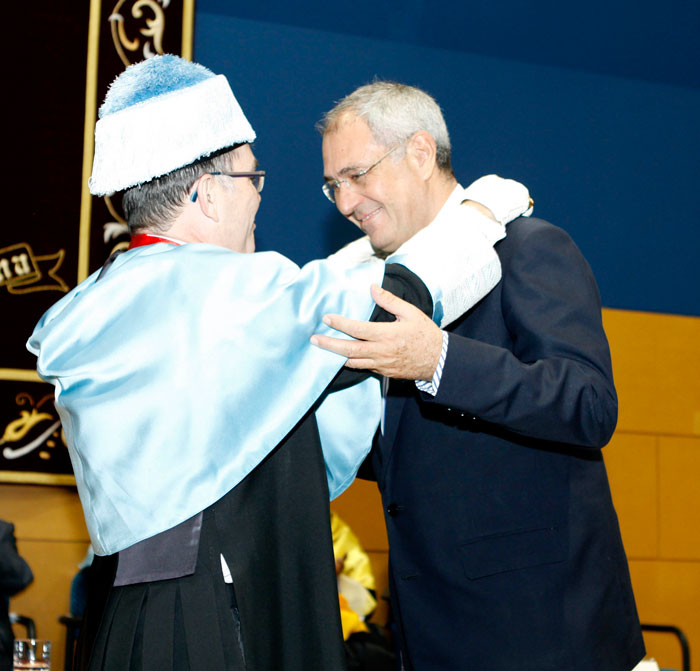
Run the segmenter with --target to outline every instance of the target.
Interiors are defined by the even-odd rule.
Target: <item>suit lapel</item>
[[[394,379],[388,380],[387,392],[384,398],[384,432],[380,433],[377,441],[380,453],[383,473],[387,473],[393,451],[393,447],[406,400],[408,396],[417,393],[413,382]]]

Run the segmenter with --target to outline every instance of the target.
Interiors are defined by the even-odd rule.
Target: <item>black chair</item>
[[[10,623],[19,625],[25,627],[27,634],[26,638],[35,639],[37,638],[35,622],[32,618],[11,612],[9,614]]]
[[[62,615],[57,620],[66,627],[66,637],[64,663],[64,671],[73,671],[75,653],[80,626],[82,622],[82,618],[69,615]]]
[[[657,632],[673,634],[678,640],[681,646],[682,658],[682,671],[690,671],[690,652],[687,638],[682,630],[675,626],[669,625],[647,624],[642,623],[641,626],[642,631]]]
[[[81,626],[87,598],[87,589],[88,575],[90,570],[89,566],[80,569],[72,579],[70,591],[70,613],[59,616],[58,622],[66,627],[66,639],[65,644],[64,667],[65,671],[72,671],[75,664],[75,656],[79,632]]]

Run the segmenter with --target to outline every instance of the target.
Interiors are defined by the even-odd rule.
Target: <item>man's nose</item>
[[[346,184],[342,184],[335,194],[335,203],[340,213],[347,217],[349,217],[356,208],[362,197],[351,189]]]

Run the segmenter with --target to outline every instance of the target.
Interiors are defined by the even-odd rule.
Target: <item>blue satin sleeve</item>
[[[382,280],[383,264],[364,264],[348,270],[320,260],[300,268],[277,253],[239,254],[205,244],[174,246],[157,244],[123,253],[98,283],[94,274],[61,300],[42,317],[27,345],[38,357],[38,373],[56,386],[56,404],[63,424],[91,539],[97,554],[110,554],[177,524],[210,505],[243,479],[284,437],[315,402],[343,364],[345,359],[309,344],[312,333],[331,333],[321,320],[328,311],[367,320],[373,309],[369,286]],[[318,414],[332,494],[336,494],[349,484],[370,443],[379,418],[379,389],[369,380],[355,388],[328,396]]]

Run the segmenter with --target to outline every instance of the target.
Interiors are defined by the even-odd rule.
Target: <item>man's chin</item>
[[[386,258],[396,251],[398,246],[388,241],[384,241],[378,236],[372,236],[371,234],[367,234],[369,237],[370,243],[374,251],[375,255],[381,258]]]
[[[370,243],[374,252],[376,256],[382,259],[386,259],[392,252],[378,247],[370,240]]]

